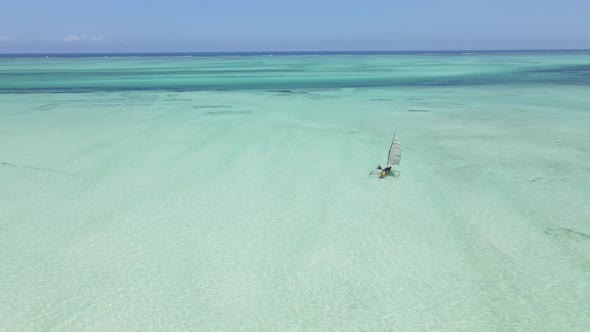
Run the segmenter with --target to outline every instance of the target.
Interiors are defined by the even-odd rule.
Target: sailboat
[[[380,164],[374,170],[369,173],[371,176],[375,171],[380,170],[379,177],[382,178],[386,177],[388,174],[392,173],[393,176],[397,176],[401,173],[398,171],[392,171],[392,167],[400,164],[402,154],[401,145],[395,133],[394,134],[391,145],[389,151],[387,162],[387,167],[383,168]]]

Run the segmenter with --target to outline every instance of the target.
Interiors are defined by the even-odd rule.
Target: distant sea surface
[[[77,330],[330,331],[589,331],[590,327],[590,51],[463,51],[459,52],[351,52],[115,54],[0,54],[0,329],[15,331]],[[401,175],[380,180],[367,174],[385,160],[394,131],[402,144]]]
[[[587,85],[590,79],[589,51],[532,51],[521,53],[510,51],[485,52],[481,51],[441,52],[416,53],[402,52],[310,53],[306,52],[284,53],[246,53],[98,54],[0,55],[0,92],[80,92],[124,90],[168,90],[181,91],[267,89],[369,88],[465,86],[477,86],[507,84],[564,84]]]

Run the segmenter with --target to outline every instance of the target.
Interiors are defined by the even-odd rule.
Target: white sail
[[[394,135],[389,152],[388,159],[388,167],[395,165],[399,165],[401,160],[401,145],[395,134]]]

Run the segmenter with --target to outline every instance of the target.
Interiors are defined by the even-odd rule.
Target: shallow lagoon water
[[[7,330],[294,330],[333,331],[476,330],[584,331],[590,329],[590,94],[590,54],[542,54],[257,56],[229,57],[0,58],[0,326]],[[403,148],[401,176],[380,181],[366,175],[379,163],[384,163],[393,131],[399,135]]]

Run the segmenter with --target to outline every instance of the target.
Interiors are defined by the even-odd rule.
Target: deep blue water
[[[127,53],[59,54],[10,54],[0,55],[0,93],[40,93],[147,90],[180,91],[310,89],[424,87],[503,85],[537,85],[541,84],[590,86],[590,50],[502,50],[498,51],[362,52],[279,52],[189,53]]]

